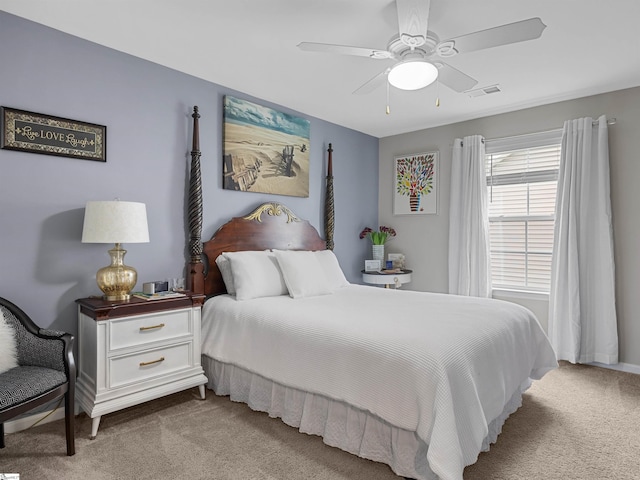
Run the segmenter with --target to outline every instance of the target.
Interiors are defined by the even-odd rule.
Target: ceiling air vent
[[[466,92],[471,98],[476,97],[482,96],[490,94],[493,94],[501,92],[499,85],[494,85],[483,87],[478,89],[470,90]]]

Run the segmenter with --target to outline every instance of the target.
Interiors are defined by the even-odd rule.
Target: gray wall
[[[95,283],[95,271],[109,263],[108,245],[84,244],[80,242],[85,202],[115,199],[146,202],[151,240],[149,244],[128,244],[125,262],[138,270],[139,283],[184,275],[186,257],[185,196],[191,148],[192,105],[198,105],[202,116],[200,123],[204,207],[203,238],[208,238],[230,217],[245,214],[265,200],[285,203],[299,216],[308,220],[323,234],[324,182],[328,142],[333,144],[336,214],[335,251],[349,280],[358,282],[365,251],[357,236],[362,227],[377,221],[378,139],[308,116],[311,123],[310,198],[288,197],[222,190],[222,101],[225,93],[303,116],[279,106],[77,38],[0,11],[0,105],[105,125],[107,129],[107,163],[4,150],[0,150],[0,295],[20,305],[41,326],[76,332],[75,299],[100,293]]]
[[[379,177],[379,222],[396,228],[398,235],[387,249],[405,253],[409,267],[414,269],[413,281],[407,288],[445,293],[448,288],[447,256],[448,246],[450,165],[453,139],[479,133],[487,138],[497,138],[561,128],[565,120],[587,116],[596,117],[602,114],[617,118],[617,124],[609,127],[610,172],[616,269],[616,298],[620,347],[620,362],[640,367],[640,296],[638,290],[640,283],[640,255],[638,251],[640,236],[640,215],[637,210],[640,203],[640,160],[638,154],[638,140],[640,120],[640,87],[558,103],[385,138],[380,140]],[[392,212],[393,156],[432,150],[440,151],[439,200],[439,214],[435,216],[394,216]],[[505,298],[525,305],[538,315],[543,325],[547,323],[548,298],[517,298],[510,296]],[[479,98],[468,101],[483,101]]]

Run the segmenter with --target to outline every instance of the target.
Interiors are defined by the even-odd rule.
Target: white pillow
[[[345,276],[333,251],[329,250],[322,250],[316,251],[314,253],[324,269],[328,280],[333,290],[345,286],[349,285],[349,283]]]
[[[313,251],[285,251],[273,250],[285,280],[289,293],[292,298],[299,298],[330,294],[334,290],[328,279],[324,268]]]
[[[217,257],[215,261],[219,269],[228,294],[232,295],[236,294],[235,284],[233,278],[230,261],[225,255],[225,252]]]
[[[9,325],[4,316],[4,312],[3,308],[0,308],[0,374],[18,366],[17,359],[17,350],[15,334],[13,327]]]
[[[277,261],[273,253],[264,251],[244,251],[240,252],[227,252],[222,254],[228,259],[230,263],[237,300],[246,300],[254,298],[284,295],[288,293],[287,287]]]

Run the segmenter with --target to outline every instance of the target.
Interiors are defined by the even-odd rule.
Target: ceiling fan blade
[[[449,65],[437,61],[435,64],[438,69],[438,81],[444,85],[459,93],[472,89],[478,82],[473,78],[469,76]]]
[[[359,95],[371,93],[372,92],[387,82],[387,75],[391,68],[387,68],[382,72],[372,78],[366,82],[353,92],[353,94]]]
[[[322,52],[365,57],[377,59],[385,59],[394,58],[393,54],[385,50],[380,50],[367,48],[348,46],[309,42],[302,42],[297,45],[301,50],[306,51]]]
[[[476,32],[447,40],[442,42],[437,46],[436,51],[440,57],[448,57],[460,53],[465,53],[539,38],[546,27],[539,17],[533,18],[496,27]]]
[[[430,0],[396,0],[400,40],[410,47],[417,47],[425,43],[427,34]]]

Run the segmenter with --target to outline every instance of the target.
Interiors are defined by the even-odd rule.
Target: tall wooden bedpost
[[[191,156],[191,163],[189,184],[188,205],[189,247],[190,260],[188,266],[188,277],[187,288],[196,293],[204,293],[204,266],[202,262],[202,258],[203,248],[201,239],[203,210],[202,187],[200,163],[200,158],[201,154],[199,144],[199,119],[198,106],[194,106],[192,115],[193,121],[193,136]]]
[[[334,249],[334,225],[335,221],[334,216],[334,195],[333,186],[332,163],[332,153],[333,151],[331,142],[329,143],[328,154],[328,160],[326,182],[325,213],[325,227],[326,247],[329,251]]]

